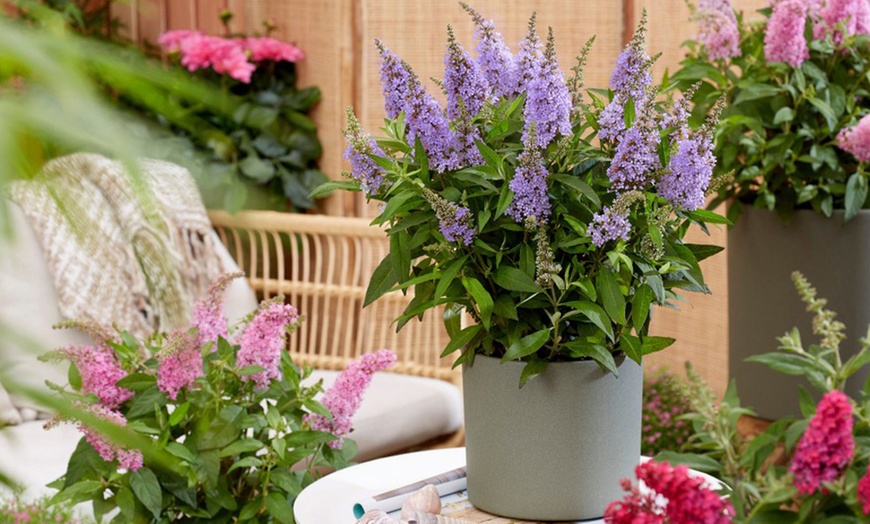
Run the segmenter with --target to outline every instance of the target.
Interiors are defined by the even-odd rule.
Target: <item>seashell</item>
[[[402,524],[401,522],[390,517],[383,510],[377,509],[366,512],[357,522],[357,524]]]
[[[459,519],[437,514],[437,515],[420,512],[416,512],[405,519],[403,517],[404,524],[476,524],[472,522],[464,519]]]
[[[427,485],[411,495],[402,506],[401,520],[408,520],[410,516],[416,513],[423,513],[437,515],[441,513],[441,500],[438,492],[434,485]]]

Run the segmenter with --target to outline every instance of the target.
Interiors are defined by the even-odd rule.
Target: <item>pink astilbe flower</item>
[[[706,485],[704,479],[690,476],[688,468],[683,465],[674,467],[665,462],[660,463],[650,460],[638,466],[635,470],[636,478],[645,485],[647,489],[642,489],[633,485],[627,478],[621,481],[623,489],[629,492],[622,500],[611,503],[605,511],[604,519],[607,524],[669,523],[674,524],[729,524],[734,516],[733,506]]]
[[[60,349],[59,353],[75,365],[82,379],[81,392],[95,394],[102,405],[109,409],[115,409],[134,395],[132,391],[117,385],[117,382],[128,374],[120,365],[114,352],[108,347],[101,345],[94,346],[82,345],[80,346],[70,346]]]
[[[197,378],[203,376],[203,364],[198,337],[186,331],[176,330],[167,335],[163,348],[158,356],[159,362],[157,383],[160,391],[166,393],[168,397],[174,401],[180,391],[193,385]]]
[[[786,0],[779,3],[774,7],[766,29],[764,50],[765,58],[768,62],[784,62],[794,67],[798,67],[810,56],[804,31],[807,15],[807,6],[803,0]]]
[[[867,471],[858,482],[857,487],[857,496],[858,502],[862,504],[862,512],[865,516],[870,514],[870,465],[868,465]]]
[[[699,25],[698,39],[706,48],[709,58],[714,60],[740,56],[741,52],[739,45],[740,36],[738,27],[732,11],[730,16],[720,11],[708,10],[710,11],[699,11],[698,15]]]
[[[847,396],[838,389],[825,394],[819,403],[816,412],[796,448],[789,470],[795,477],[795,485],[800,492],[806,494],[814,493],[823,482],[832,482],[838,479],[852,458],[854,450],[852,406]]]
[[[252,60],[256,62],[264,61],[268,60],[278,62],[284,61],[294,63],[304,58],[304,53],[298,48],[292,44],[274,39],[269,37],[248,37],[243,40],[242,44],[245,49],[250,52]]]
[[[848,128],[844,128],[838,133],[837,140],[840,148],[852,154],[861,162],[866,162],[870,161],[870,114],[862,118],[855,126]]]
[[[263,370],[253,374],[244,376],[243,380],[254,381],[257,389],[263,389],[267,387],[270,379],[279,379],[281,375],[280,366],[281,352],[284,347],[285,328],[298,320],[297,308],[287,304],[273,303],[258,313],[244,330],[238,342],[240,347],[237,353],[237,367],[241,369],[248,366],[261,366]]]
[[[200,346],[210,341],[217,343],[219,337],[228,338],[227,320],[224,313],[223,294],[233,279],[241,278],[244,274],[240,272],[224,274],[211,283],[205,296],[196,303],[193,314],[193,326],[198,329],[198,342]]]
[[[382,349],[372,354],[366,354],[348,365],[346,369],[340,373],[335,382],[324,394],[322,402],[332,415],[332,419],[318,414],[307,415],[304,420],[310,424],[312,429],[329,432],[339,438],[329,443],[330,447],[338,450],[343,444],[343,437],[350,432],[352,425],[351,419],[360,406],[364,393],[371,381],[373,374],[383,370],[395,363],[397,358],[391,350]]]
[[[104,461],[111,462],[117,458],[121,468],[134,472],[143,466],[143,458],[141,452],[134,450],[127,450],[109,440],[97,431],[81,423],[77,427],[83,434],[87,442],[91,444]],[[85,408],[95,416],[124,428],[127,421],[123,415],[99,405],[93,405]]]
[[[819,11],[820,22],[816,25],[814,33],[815,38],[822,38],[827,35],[831,35],[835,44],[841,45],[846,37],[859,34],[870,34],[870,4],[865,0],[828,0]],[[837,26],[844,23],[843,28]]]

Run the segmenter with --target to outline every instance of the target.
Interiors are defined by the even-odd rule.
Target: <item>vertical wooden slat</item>
[[[227,0],[195,0],[196,14],[196,28],[207,34],[214,35],[224,35],[226,31],[220,19],[220,12],[227,8]]]

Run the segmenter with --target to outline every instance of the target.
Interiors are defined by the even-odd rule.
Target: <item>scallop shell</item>
[[[401,522],[390,517],[383,510],[377,509],[366,512],[357,522],[357,524],[402,524]]]
[[[472,522],[467,520],[454,518],[445,516],[439,514],[437,515],[420,512],[416,512],[406,519],[402,518],[405,524],[475,524]]]
[[[423,513],[436,515],[441,513],[441,501],[440,496],[434,485],[427,485],[411,495],[402,506],[401,521],[409,520],[410,516],[416,513]]]

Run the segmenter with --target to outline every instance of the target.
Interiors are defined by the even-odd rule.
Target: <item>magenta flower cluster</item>
[[[797,67],[809,58],[809,50],[804,33],[807,16],[807,6],[803,0],[785,0],[780,2],[774,7],[768,23],[768,27],[764,40],[765,44],[764,51],[766,60],[770,62],[784,62],[793,67]]]
[[[687,467],[683,465],[674,467],[666,462],[657,462],[650,460],[638,466],[635,470],[637,480],[644,484],[645,488],[633,485],[629,479],[622,479],[622,488],[629,493],[621,500],[611,503],[605,511],[604,519],[607,524],[730,524],[735,511],[729,501],[721,497],[706,484],[703,478],[691,476]]]
[[[263,370],[243,377],[243,380],[253,381],[258,389],[267,388],[271,379],[281,379],[280,364],[281,352],[284,348],[284,340],[285,328],[298,320],[298,314],[296,308],[290,305],[281,303],[274,303],[261,310],[247,326],[240,336],[236,363],[237,367],[258,366]]]
[[[822,482],[832,482],[838,479],[853,457],[854,451],[853,424],[853,407],[848,397],[840,390],[833,390],[824,395],[818,405],[816,413],[811,420],[808,427],[799,441],[789,468],[795,479],[794,484],[801,493],[811,494],[818,490]]]
[[[98,345],[69,346],[59,350],[60,354],[74,364],[82,379],[81,391],[90,394],[94,394],[106,409],[115,409],[134,396],[134,392],[120,386],[116,383],[128,374],[121,366],[113,350],[101,340]]]
[[[83,424],[79,424],[78,429],[83,433],[85,440],[93,446],[103,460],[110,462],[117,459],[121,468],[131,471],[136,471],[143,466],[143,457],[140,451],[126,449],[112,442],[96,430]],[[123,415],[102,405],[94,404],[84,408],[93,415],[105,421],[110,422],[120,427],[124,427],[127,421]]]
[[[679,417],[691,411],[690,402],[681,386],[677,377],[668,373],[661,373],[644,379],[642,414],[642,433],[641,454],[649,456],[653,456],[662,451],[679,451],[693,433],[692,423]]]
[[[356,361],[349,364],[323,396],[322,402],[332,415],[331,419],[319,414],[311,414],[306,416],[304,420],[309,423],[312,429],[329,432],[339,438],[328,443],[331,448],[339,449],[343,444],[343,439],[350,431],[352,427],[352,418],[360,406],[365,391],[368,387],[375,373],[384,370],[395,363],[397,358],[392,351],[383,349],[371,354],[364,355]]]
[[[866,115],[854,126],[842,129],[837,136],[837,141],[841,149],[852,154],[860,162],[866,162],[870,161],[870,115]]]
[[[267,37],[227,38],[206,35],[198,31],[174,30],[165,33],[159,37],[158,42],[165,51],[171,53],[179,53],[182,65],[190,71],[210,68],[219,74],[225,74],[243,83],[250,83],[252,75],[257,68],[257,64],[265,61],[282,62],[296,62],[304,58],[304,53],[294,45]]]

